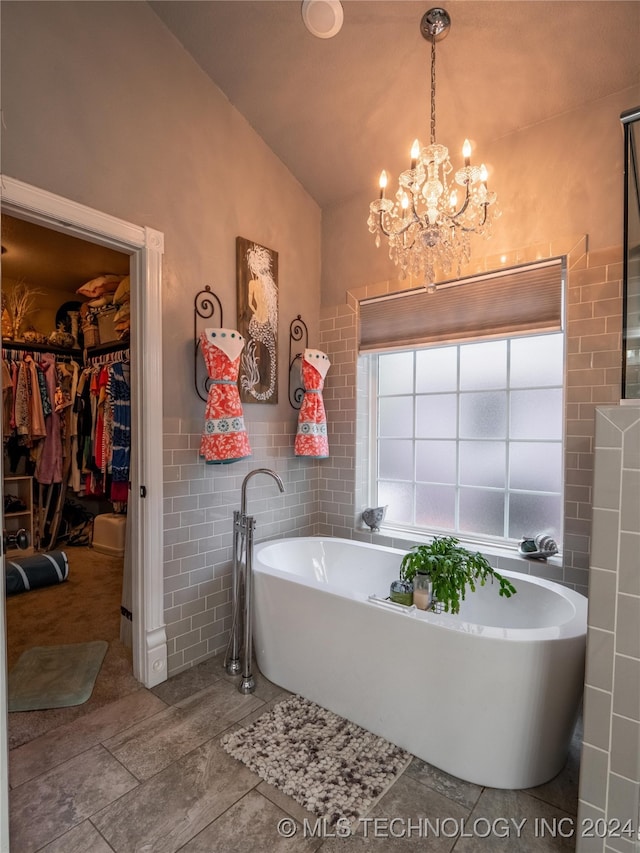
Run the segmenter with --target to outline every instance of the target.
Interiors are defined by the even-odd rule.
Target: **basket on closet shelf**
[[[108,306],[97,313],[97,320],[100,343],[102,344],[117,341],[118,337],[114,324],[117,311],[116,306]]]
[[[100,344],[100,338],[98,326],[94,324],[83,324],[82,328],[84,340],[84,347],[92,347]]]

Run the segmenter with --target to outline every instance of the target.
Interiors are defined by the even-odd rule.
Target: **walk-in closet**
[[[77,705],[46,707],[46,701],[9,707],[9,741],[12,748],[136,688],[131,661],[131,535],[127,514],[131,441],[130,306],[129,255],[27,221],[2,214],[3,493],[8,672],[32,649],[100,643],[105,650],[89,700]]]

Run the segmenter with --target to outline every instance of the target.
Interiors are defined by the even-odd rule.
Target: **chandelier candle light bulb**
[[[415,170],[417,164],[417,160],[419,156],[421,148],[420,144],[418,139],[415,139],[412,146],[411,151],[411,169]]]
[[[464,163],[465,167],[470,167],[471,145],[468,139],[465,139],[462,150],[464,159]]]
[[[380,193],[380,199],[384,199],[385,195],[385,190],[388,181],[386,171],[382,170],[379,181]]]
[[[486,166],[471,166],[472,149],[469,139],[465,139],[462,151],[464,166],[454,172],[447,147],[436,143],[435,104],[435,44],[447,35],[452,21],[445,9],[437,7],[428,11],[422,18],[420,28],[422,36],[431,42],[431,100],[430,145],[423,147],[416,138],[410,151],[411,167],[400,174],[395,200],[384,197],[389,178],[385,170],[380,174],[380,196],[369,205],[368,230],[375,235],[375,243],[379,248],[382,235],[388,240],[390,258],[400,269],[400,277],[424,275],[424,285],[432,292],[437,273],[461,275],[461,266],[470,260],[470,237],[472,233],[488,237],[492,220],[497,218],[496,194],[488,191]],[[464,195],[459,207],[456,185],[462,188]]]

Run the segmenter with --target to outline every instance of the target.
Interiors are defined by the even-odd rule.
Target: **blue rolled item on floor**
[[[6,595],[10,596],[31,590],[64,582],[68,577],[69,568],[66,552],[58,550],[54,550],[12,560],[5,558],[6,587]]]

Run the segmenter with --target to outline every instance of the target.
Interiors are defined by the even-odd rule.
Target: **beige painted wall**
[[[623,133],[619,118],[622,111],[640,104],[640,85],[495,141],[489,150],[482,153],[490,170],[490,187],[497,192],[502,215],[494,224],[493,234],[489,241],[480,240],[474,243],[471,268],[486,256],[493,256],[564,238],[572,239],[589,234],[589,249],[596,250],[622,245],[623,164]],[[323,210],[322,257],[322,301],[325,306],[344,304],[346,291],[397,277],[396,269],[389,260],[384,244],[377,250],[366,225],[369,203],[376,195],[376,176],[372,176],[372,191]],[[456,140],[442,139],[452,149]]]
[[[280,327],[280,405],[246,406],[246,420],[294,420],[286,395],[289,321],[299,313],[309,321],[312,346],[317,344],[320,266],[320,210],[274,154],[193,61],[145,3],[136,2],[8,2],[2,4],[2,170],[5,174],[132,222],[164,232],[163,329],[165,414],[196,418],[204,410],[192,387],[192,311],[194,294],[207,283],[222,298],[225,325],[236,325],[235,237],[243,236],[279,251]]]
[[[315,460],[295,458],[292,450],[298,413],[288,403],[288,323],[300,313],[309,325],[309,346],[318,346],[321,216],[318,206],[161,23],[145,2],[12,2],[0,4],[2,31],[2,171],[7,175],[136,224],[162,231],[166,242],[163,266],[163,388],[164,478],[163,544],[164,602],[170,675],[226,648],[231,619],[229,601],[233,510],[239,506],[242,477],[253,467],[273,467],[285,481],[286,494],[275,496],[273,482],[257,477],[249,491],[249,511],[257,518],[256,539],[312,532],[317,510],[317,476]],[[209,284],[223,302],[225,326],[236,323],[235,240],[240,235],[279,252],[279,405],[246,404],[243,408],[254,455],[248,460],[225,466],[206,466],[197,453],[206,407],[193,388],[193,301],[197,292]]]

